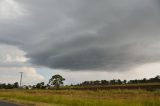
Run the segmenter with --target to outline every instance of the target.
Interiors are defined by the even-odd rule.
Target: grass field
[[[35,106],[33,105],[40,106],[160,106],[160,92],[159,90],[155,91],[135,90],[107,90],[91,91],[83,90],[85,91],[75,90],[62,90],[58,91],[54,90],[0,90],[0,99],[18,103],[22,104],[26,104],[28,106]]]

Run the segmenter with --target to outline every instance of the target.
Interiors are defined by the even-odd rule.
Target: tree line
[[[135,84],[150,83],[159,83],[160,81],[160,76],[156,76],[156,77],[148,79],[144,78],[142,79],[128,80],[130,81],[125,80],[115,79],[109,81],[105,80],[101,80],[91,81],[85,81],[79,84],[73,85],[71,86],[87,86],[102,85],[115,85],[130,84]]]
[[[136,84],[151,83],[160,83],[160,76],[156,76],[156,77],[148,79],[144,78],[142,79],[128,80],[130,81],[125,80],[115,79],[107,81],[108,80],[103,80],[89,81],[85,81],[81,83],[73,85],[72,83],[70,86],[93,86],[102,85],[100,86],[107,85],[115,85],[130,84]],[[63,85],[63,81],[65,81],[65,78],[64,78],[60,75],[57,74],[57,75],[52,76],[50,80],[49,78],[49,82],[46,84],[43,82],[38,83],[35,85],[22,86],[24,87],[22,88],[29,89],[49,89],[51,86],[52,88],[55,87],[57,89],[61,86]],[[9,89],[20,88],[19,84],[18,83],[18,82],[13,83],[15,84],[9,84],[1,83],[0,85],[0,89]],[[66,86],[68,86],[67,84]]]
[[[15,84],[11,84],[1,83],[0,85],[0,89],[8,89],[19,88],[19,86],[18,82],[13,83]]]

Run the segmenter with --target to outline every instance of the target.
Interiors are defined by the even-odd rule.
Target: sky
[[[20,77],[20,72],[24,72],[23,77],[23,85],[35,84],[42,81],[47,82],[52,75],[59,74],[66,78],[65,84],[75,84],[87,80],[97,80],[126,79],[128,80],[135,79],[155,77],[156,75],[160,75],[160,20],[160,0],[66,0],[0,0],[0,75],[0,83],[11,83],[19,81]]]

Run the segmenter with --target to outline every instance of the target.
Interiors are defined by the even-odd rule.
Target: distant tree
[[[160,75],[158,75],[154,78],[160,79]]]
[[[6,87],[6,89],[13,89],[13,85],[12,84],[8,84]]]
[[[119,79],[118,78],[117,82],[120,86],[122,83],[123,82]]]
[[[110,80],[110,84],[113,85],[117,84],[116,83],[116,80],[114,79],[112,80]]]
[[[66,79],[62,77],[62,76],[58,74],[53,76],[52,77],[49,81],[49,84],[54,85],[57,89],[62,85],[64,80]]]
[[[84,81],[83,83],[82,81],[82,86],[86,86],[90,85],[90,81]]]
[[[95,82],[94,80],[94,85],[100,85],[102,83],[100,81],[96,80]]]
[[[105,80],[101,80],[101,85],[108,85],[109,83],[109,82]]]
[[[155,82],[160,82],[160,76],[157,76],[154,78]]]
[[[6,88],[6,84],[4,83],[2,84],[0,84],[0,89],[5,89]]]
[[[123,84],[127,84],[127,80],[123,80]]]
[[[37,83],[36,86],[37,89],[40,89],[41,85],[40,83]]]
[[[148,82],[147,81],[147,79],[146,78],[142,78],[144,79],[139,82],[144,83]]]
[[[4,82],[2,85],[2,89],[6,89],[7,87],[7,86]]]
[[[18,82],[15,82],[13,85],[14,88],[19,88],[19,86]]]
[[[36,88],[40,89],[44,88],[44,84],[46,83],[42,82],[41,83],[37,83]]]
[[[150,77],[149,82],[153,83],[151,82],[160,82],[160,76],[156,76],[155,78],[151,78]]]

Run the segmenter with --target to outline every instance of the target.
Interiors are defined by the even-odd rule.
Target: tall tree
[[[57,89],[62,85],[64,80],[66,79],[62,77],[62,76],[58,74],[53,76],[52,77],[49,81],[49,84],[54,85]]]

